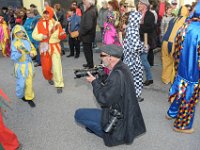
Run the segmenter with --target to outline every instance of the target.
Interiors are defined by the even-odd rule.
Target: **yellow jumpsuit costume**
[[[37,24],[32,34],[33,39],[37,40],[35,41],[40,41],[40,49],[42,70],[43,75],[46,80],[53,80],[56,88],[60,88],[64,87],[63,77],[62,72],[61,53],[60,39],[59,38],[60,34],[65,31],[63,31],[61,26],[59,22],[58,22],[53,19],[46,20],[44,19],[40,19]],[[43,38],[45,34],[48,38],[47,39],[43,39]]]
[[[14,69],[16,78],[16,93],[17,97],[21,99],[22,98],[24,97],[27,100],[33,100],[35,96],[33,89],[32,82],[33,82],[34,68],[31,56],[30,55],[36,56],[37,54],[36,50],[28,38],[28,36],[23,26],[17,25],[13,28],[13,29],[11,34],[13,38],[11,44],[11,59],[14,61],[15,65]],[[20,38],[17,36],[17,32],[21,32],[22,30],[24,33],[24,38]]]

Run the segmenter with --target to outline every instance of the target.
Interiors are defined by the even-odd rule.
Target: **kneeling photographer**
[[[146,132],[145,124],[143,118],[136,96],[135,92],[134,83],[133,79],[128,67],[121,61],[122,53],[122,48],[115,45],[107,45],[103,47],[102,46],[100,56],[104,65],[110,70],[110,72],[105,82],[102,84],[100,77],[97,78],[88,72],[88,77],[86,77],[87,81],[91,83],[93,87],[93,93],[101,107],[101,109],[94,108],[92,109],[85,109],[87,108],[78,109],[75,113],[75,120],[86,128],[90,132],[95,134],[103,139],[106,146],[114,146],[122,144],[130,144],[133,142],[134,138]]]

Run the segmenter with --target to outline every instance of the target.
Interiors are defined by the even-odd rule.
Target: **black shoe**
[[[79,55],[75,55],[75,58],[79,58]]]
[[[26,101],[25,97],[20,98],[25,102],[27,102],[27,99]]]
[[[35,107],[36,106],[34,102],[32,100],[28,100],[28,105],[29,103],[30,107]]]
[[[70,54],[65,57],[73,57],[75,55]]]
[[[65,51],[63,49],[62,51],[62,55],[65,55]]]
[[[54,85],[54,81],[52,80],[48,80],[48,82],[50,85]]]
[[[144,98],[140,97],[138,97],[138,102],[140,102],[144,101]]]
[[[58,94],[62,93],[62,87],[57,87],[57,92]]]
[[[35,63],[34,66],[35,67],[41,66],[41,64],[37,63]]]
[[[88,68],[88,64],[83,64],[82,66],[86,68],[87,66]]]
[[[147,80],[142,84],[145,86],[150,86],[148,85],[153,84],[153,80]]]

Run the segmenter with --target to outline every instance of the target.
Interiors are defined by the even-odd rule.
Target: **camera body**
[[[104,67],[100,65],[93,68],[89,69],[75,69],[74,71],[75,77],[73,78],[77,79],[75,78],[79,78],[83,77],[88,76],[88,73],[86,72],[90,72],[93,76],[98,75],[102,75],[104,71],[103,68]]]
[[[104,127],[104,132],[109,133],[111,133],[114,129],[119,119],[122,119],[123,117],[122,113],[120,112],[116,109],[111,109],[110,111],[111,119],[110,119],[108,124]]]

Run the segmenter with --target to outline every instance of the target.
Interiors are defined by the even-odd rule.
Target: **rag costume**
[[[123,46],[124,50],[123,52],[124,54],[124,58],[123,62],[128,65],[129,68],[131,72],[132,73],[136,91],[136,96],[139,97],[140,97],[142,91],[143,85],[143,69],[141,60],[140,56],[141,54],[144,50],[144,44],[140,41],[139,26],[140,26],[141,14],[138,12],[132,12],[134,11],[130,12],[128,24],[126,30],[126,34],[125,38],[123,42]]]
[[[173,55],[174,55],[175,42],[175,38],[178,30],[184,23],[189,14],[188,9],[184,6],[183,5],[180,9],[180,13],[179,17],[175,18],[172,19],[169,23],[166,31],[163,37],[162,42],[162,76],[162,80],[165,84],[172,83],[173,83],[175,74],[174,65],[174,59]]]
[[[1,15],[0,17],[0,48],[1,46],[3,56],[10,56],[10,32],[6,22],[5,22],[3,17]]]
[[[120,46],[121,45],[119,41],[119,37],[116,29],[115,24],[117,18],[115,18],[117,12],[115,11],[108,11],[107,20],[104,24],[103,40],[103,44],[107,45],[114,44],[118,46]]]
[[[60,88],[64,87],[63,77],[62,72],[61,55],[61,51],[60,40],[64,37],[60,34],[64,32],[59,22],[58,22],[53,19],[46,20],[42,18],[38,21],[38,22],[32,34],[34,40],[40,41],[40,45],[39,47],[41,60],[42,70],[43,75],[46,80],[53,80],[54,82],[55,87],[60,87]],[[43,38],[45,34],[47,37],[48,38],[44,39]]]
[[[200,23],[200,2],[198,2],[195,8],[193,13],[186,21],[181,27],[178,31],[176,38],[175,51],[174,55],[175,59],[175,66],[176,76],[174,82],[171,87],[169,93],[169,101],[172,103],[167,113],[169,117],[173,118],[175,119],[174,126],[174,130],[181,132],[184,132],[192,130],[193,123],[195,112],[195,107],[197,103],[199,98],[200,76],[199,72],[200,70],[200,27],[199,29]]]
[[[19,142],[17,137],[14,132],[7,128],[4,123],[3,121],[2,110],[1,105],[1,101],[0,102],[0,149],[3,148],[3,150],[17,150],[15,149],[19,148]],[[1,97],[8,101],[10,101],[6,94],[1,90],[3,89],[0,89],[0,101],[1,99]]]
[[[16,81],[16,94],[19,99],[23,98],[23,97],[27,100],[33,100],[35,96],[34,97],[34,93],[32,85],[34,73],[34,68],[31,56],[29,55],[31,54],[35,57],[37,53],[36,50],[33,45],[29,39],[27,34],[23,26],[19,25],[16,25],[13,29],[11,34],[12,38],[11,47],[11,58],[15,64],[14,71],[15,71]],[[17,34],[18,32],[22,32],[24,33],[24,37],[22,38],[18,37]],[[22,52],[19,51],[21,50]]]

